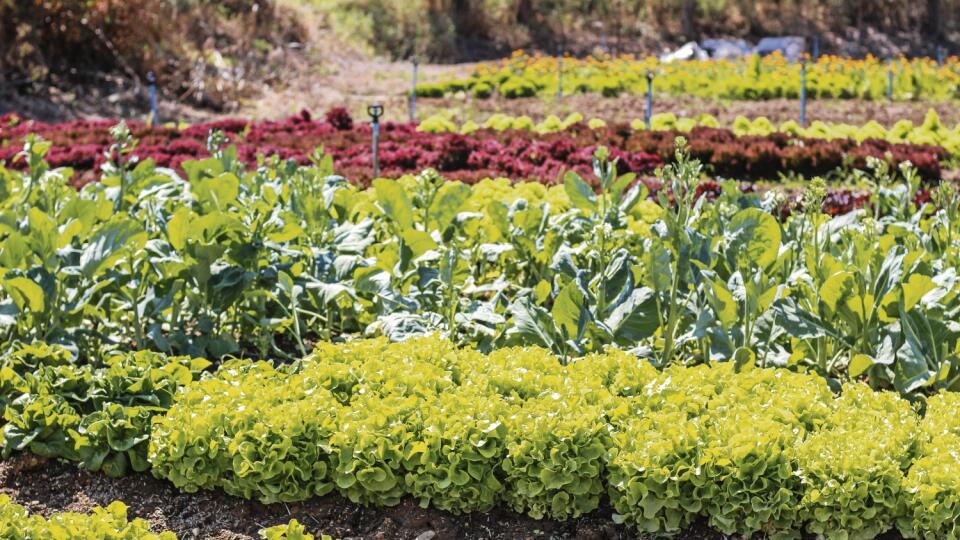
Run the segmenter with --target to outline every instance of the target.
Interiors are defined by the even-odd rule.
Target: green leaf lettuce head
[[[837,396],[820,376],[724,363],[657,370],[647,361],[621,351],[594,353],[564,366],[551,352],[537,348],[506,348],[489,355],[455,347],[446,339],[431,335],[393,344],[384,339],[319,344],[314,354],[286,366],[240,360],[225,363],[214,376],[187,385],[167,413],[154,419],[148,457],[154,474],[186,490],[221,488],[232,494],[267,502],[304,500],[333,490],[360,504],[394,505],[409,494],[421,504],[458,513],[481,512],[502,504],[535,518],[571,519],[594,511],[606,494],[615,510],[614,518],[640,533],[673,534],[702,519],[724,534],[767,534],[775,538],[797,538],[804,530],[830,538],[872,538],[894,527],[909,538],[953,538],[958,507],[955,446],[960,433],[952,393],[931,398],[924,415],[895,393],[875,391],[860,383],[843,384]]]

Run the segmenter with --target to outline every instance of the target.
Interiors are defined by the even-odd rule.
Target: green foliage
[[[124,350],[146,349],[218,359],[230,354],[293,360],[308,353],[308,343],[364,334],[396,340],[437,331],[483,351],[518,345],[546,346],[568,361],[616,345],[665,366],[675,362],[730,362],[815,371],[832,379],[864,378],[874,387],[909,393],[960,388],[960,333],[950,321],[960,305],[960,282],[955,278],[960,218],[950,205],[915,204],[919,181],[912,168],[895,171],[875,160],[860,180],[876,189],[874,210],[829,218],[817,210],[824,196],[822,183],[811,183],[804,211],[780,220],[783,200],[776,192],[762,199],[725,182],[717,201],[702,199],[696,185],[704,171],[679,143],[676,162],[659,172],[664,189],[651,201],[647,187],[631,174],[617,174],[618,162],[602,147],[594,157],[592,178],[569,172],[560,187],[487,180],[471,186],[445,180],[433,171],[398,179],[376,179],[372,189],[360,190],[333,176],[329,158],[305,168],[271,159],[249,173],[238,164],[234,150],[213,144],[214,158],[184,164],[189,182],[127,157],[108,167],[104,179],[77,192],[65,185],[64,171],[48,170],[43,142],[33,139],[24,150],[35,170],[9,174],[11,190],[0,206],[0,222],[8,235],[0,252],[0,340],[8,350],[18,342],[58,342],[78,351],[80,363]],[[513,128],[529,119],[498,118]],[[121,148],[133,144],[118,128]]]
[[[117,500],[105,508],[96,507],[88,514],[66,512],[54,514],[48,519],[35,515],[30,515],[23,507],[12,502],[9,496],[0,494],[0,537],[10,540],[29,540],[43,538],[98,538],[114,540],[176,540],[176,536],[173,532],[152,533],[149,523],[141,519],[128,520],[126,506]]]
[[[919,428],[916,416],[908,402],[888,393],[876,393],[858,384],[846,385],[834,411],[826,420],[822,428],[808,437],[797,449],[799,474],[805,487],[799,510],[800,517],[806,521],[808,530],[828,538],[872,538],[888,530],[904,512],[904,473],[913,458]]]
[[[433,83],[417,83],[415,90],[417,97],[434,98],[442,98],[446,92],[446,86],[441,84]]]
[[[894,526],[910,538],[938,538],[955,533],[956,494],[954,444],[960,436],[951,393],[931,399],[922,421],[914,406],[893,393],[873,391],[861,383],[845,384],[837,397],[822,377],[730,362],[709,366],[673,366],[659,372],[649,362],[618,350],[591,354],[566,366],[544,348],[506,348],[486,356],[432,335],[392,344],[383,339],[321,344],[314,354],[282,368],[241,360],[226,363],[212,378],[192,383],[164,417],[156,419],[149,450],[154,474],[188,490],[221,487],[234,494],[267,502],[303,500],[333,489],[362,504],[393,505],[409,494],[425,505],[459,513],[485,511],[501,503],[535,518],[571,519],[595,510],[606,493],[619,520],[642,533],[670,534],[702,518],[725,534],[766,534],[775,538],[798,538],[802,530],[832,538],[871,538]]]
[[[330,438],[337,429],[336,420],[339,404],[328,390],[315,388],[315,382],[298,374],[288,374],[262,363],[247,365],[229,363],[220,368],[227,378],[205,380],[189,387],[165,417],[153,426],[153,440],[167,439],[166,445],[151,444],[149,458],[155,474],[168,478],[179,488],[192,493],[198,489],[222,488],[228,493],[248,498],[257,498],[266,503],[297,500],[328,493],[333,489],[329,464]],[[214,447],[208,447],[205,441],[221,441]]]
[[[527,400],[506,422],[513,436],[501,465],[507,487],[504,493],[504,501],[515,510],[539,519],[548,516],[553,519],[572,519],[595,510],[604,491],[603,477],[606,456],[610,443],[610,436],[605,422],[602,408],[559,393],[552,393]]]
[[[911,465],[903,483],[907,510],[897,523],[900,530],[906,538],[921,538],[925,540],[942,539],[956,540],[960,535],[960,459],[956,451],[960,446],[960,420],[955,413],[960,405],[960,395],[952,393],[941,393],[927,401],[926,414],[920,426],[924,436],[917,457]]]
[[[647,74],[653,74],[652,87],[653,93],[719,99],[750,100],[797,99],[799,95],[800,62],[787,62],[780,53],[762,57],[755,55],[733,60],[694,60],[682,62],[662,63],[655,56],[637,57],[630,55],[612,56],[601,53],[580,58],[564,57],[562,83],[567,91],[598,94],[604,97],[616,97],[622,93],[645,95],[648,90]],[[858,59],[822,56],[813,62],[806,62],[806,92],[810,99],[854,99],[875,100],[887,98],[888,61],[872,57]],[[956,58],[939,65],[928,57],[909,60],[903,59],[894,63],[893,98],[897,100],[953,101],[959,97],[960,77],[956,71]],[[558,59],[537,54],[531,55],[518,51],[509,57],[492,62],[478,64],[471,76],[473,84],[488,83],[494,86],[506,80],[524,80],[530,82],[536,95],[545,96],[555,93],[559,82]],[[435,84],[452,89],[461,84],[459,79],[441,81]],[[505,92],[501,86],[500,94],[506,98],[528,97],[514,92]],[[760,123],[746,128],[769,129],[773,125]],[[933,122],[925,122],[932,129],[938,126]]]
[[[700,446],[700,420],[688,418],[685,414],[669,411],[661,411],[648,414],[629,422],[618,436],[618,452],[609,466],[610,498],[617,513],[613,519],[626,523],[640,532],[659,533],[677,532],[689,525],[702,507],[703,502],[695,492],[695,485],[700,482],[694,461]]]
[[[316,540],[315,536],[306,532],[305,527],[293,518],[289,523],[262,529],[259,533],[264,540]],[[331,536],[325,535],[320,535],[319,540],[332,540]]]
[[[39,345],[19,347],[0,361],[0,402],[5,404],[2,446],[4,457],[16,451],[28,450],[39,455],[79,461],[84,468],[95,471],[101,470],[112,476],[121,476],[129,470],[144,471],[149,467],[146,456],[152,418],[170,407],[179,389],[199,377],[200,371],[210,364],[204,360],[166,356],[148,351],[109,355],[99,366],[79,365],[69,351],[60,346]]]
[[[492,96],[494,90],[493,86],[488,83],[484,82],[480,82],[473,85],[471,92],[474,97],[480,99],[486,99]]]
[[[728,125],[720,125],[714,117],[705,114],[694,117],[678,117],[672,113],[655,113],[651,119],[651,129],[658,131],[672,130],[686,133],[699,126],[731,129],[736,135],[752,135],[765,136],[778,132],[793,136],[823,139],[851,139],[861,143],[867,139],[879,139],[894,143],[924,144],[941,146],[951,155],[960,155],[960,125],[950,128],[941,122],[934,108],[927,110],[923,124],[916,126],[904,119],[887,128],[873,120],[861,125],[842,123],[829,123],[817,120],[807,127],[801,127],[796,121],[788,120],[777,125],[762,115],[751,120],[741,115]],[[579,113],[573,113],[564,121],[553,115],[549,115],[540,122],[526,122],[522,116],[517,117],[496,113],[483,122],[483,127],[497,130],[512,129],[530,129],[539,133],[552,133],[565,130],[577,122],[569,120],[578,117]],[[432,125],[430,131],[443,132],[457,132],[457,126],[450,120],[440,125]],[[631,130],[646,130],[645,122],[640,118],[630,122]],[[474,90],[490,83],[481,82],[473,86]],[[603,124],[602,120],[596,119],[590,122]]]
[[[531,81],[521,77],[511,77],[501,83],[499,90],[501,94],[508,98],[512,98],[531,97],[535,95],[537,91],[537,85]]]
[[[500,481],[498,467],[506,451],[508,429],[501,420],[511,412],[500,396],[478,391],[467,390],[462,392],[441,394],[435,399],[424,404],[421,410],[422,425],[414,439],[407,444],[404,453],[405,482],[407,491],[425,507],[430,506],[457,513],[489,511],[499,501],[499,496],[507,487]],[[449,411],[458,411],[455,416]]]
[[[330,442],[333,448],[333,478],[340,493],[354,502],[391,506],[398,504],[405,492],[404,475],[405,449],[412,444],[421,425],[416,413],[421,403],[417,397],[389,396],[360,396],[352,407],[341,415],[339,428]]]
[[[877,187],[877,208],[834,217],[823,214],[824,181],[811,182],[802,211],[782,220],[778,198],[747,194],[726,182],[713,202],[696,190],[702,170],[678,140],[676,163],[662,169],[656,200],[601,147],[594,152],[592,178],[568,172],[561,185],[445,182],[436,172],[375,182],[363,191],[334,176],[326,158],[307,168],[273,159],[249,173],[212,138],[213,158],[184,165],[189,181],[133,161],[129,135],[116,129],[120,155],[99,182],[77,192],[43,162],[45,146],[34,138],[24,150],[35,170],[13,174],[0,208],[0,289],[0,404],[4,408],[3,452],[27,450],[116,475],[148,469],[185,490],[216,489],[269,503],[298,501],[336,491],[360,504],[394,505],[409,494],[422,504],[461,513],[483,511],[501,503],[532,516],[570,519],[595,510],[605,492],[620,519],[643,533],[672,533],[701,518],[723,532],[790,538],[802,529],[831,538],[870,538],[893,526],[914,537],[950,537],[957,513],[954,448],[960,430],[947,417],[954,402],[932,397],[924,421],[907,401],[875,389],[894,389],[920,402],[926,393],[959,388],[958,206],[948,183],[936,193],[936,204],[916,205],[917,177],[906,167],[899,184],[883,162],[872,162],[868,180]],[[199,377],[209,363],[173,353],[209,353],[221,362],[215,375]],[[225,360],[232,351],[251,353],[253,359]]]

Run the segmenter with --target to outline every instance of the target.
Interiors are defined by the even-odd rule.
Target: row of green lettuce
[[[941,146],[952,155],[960,154],[960,123],[952,128],[943,124],[935,110],[931,108],[927,112],[922,123],[918,125],[903,118],[887,128],[874,119],[862,125],[816,121],[805,127],[792,120],[777,124],[762,116],[751,119],[739,115],[729,126],[723,124],[706,112],[693,117],[678,117],[672,113],[659,113],[651,116],[651,130],[688,132],[697,127],[728,128],[738,135],[753,135],[764,136],[778,132],[796,136],[826,139],[851,139],[861,142],[867,139],[880,139],[896,143],[926,144]],[[421,122],[418,130],[437,133],[456,132],[466,134],[482,129],[502,131],[510,129],[528,130],[541,134],[561,132],[580,122],[585,122],[592,130],[606,127],[609,123],[599,118],[586,119],[579,113],[572,113],[563,118],[550,114],[538,123],[527,115],[515,116],[498,113],[492,115],[481,123],[469,120],[458,126],[454,120],[455,114],[452,110],[433,114]],[[631,129],[639,130],[647,129],[644,120],[636,119],[630,122]]]
[[[394,344],[385,339],[320,344],[312,354],[289,365],[236,359],[201,377],[182,365],[186,360],[156,356],[148,376],[96,376],[89,379],[56,347],[28,347],[4,361],[3,372],[20,377],[5,386],[4,452],[23,450],[82,462],[88,468],[119,460],[142,464],[187,493],[210,488],[266,503],[299,501],[335,492],[361,505],[395,505],[408,495],[423,505],[457,513],[484,512],[500,504],[535,518],[572,519],[597,510],[605,499],[615,509],[612,519],[642,533],[675,533],[702,519],[724,534],[764,534],[772,538],[799,538],[803,532],[831,539],[869,539],[894,528],[907,538],[960,539],[960,420],[956,415],[960,394],[943,393],[912,403],[891,392],[875,391],[858,382],[845,383],[836,394],[820,376],[754,367],[749,361],[661,369],[617,349],[590,355],[568,364],[542,348],[505,348],[486,355],[432,335]],[[90,461],[84,419],[135,397],[160,404],[148,410],[152,420],[123,430],[102,459]],[[23,401],[57,404],[24,416],[17,411]],[[165,400],[168,388],[177,388],[172,405]]]
[[[309,167],[271,157],[250,170],[237,162],[234,149],[213,146],[210,159],[183,163],[187,178],[130,157],[129,132],[120,129],[102,178],[78,190],[67,184],[68,171],[50,169],[42,159],[48,143],[31,138],[23,154],[30,166],[26,172],[0,171],[0,351],[9,352],[19,343],[59,343],[87,362],[138,349],[217,360],[233,355],[290,360],[307,355],[314,341],[381,335],[397,340],[438,331],[461,345],[487,351],[521,344],[549,348],[567,361],[614,345],[657,364],[728,362],[749,357],[755,364],[818,373],[836,383],[854,378],[908,394],[960,388],[960,255],[960,198],[949,181],[924,192],[914,168],[894,170],[878,159],[856,180],[870,192],[870,207],[834,217],[822,211],[829,202],[824,182],[815,180],[797,201],[780,191],[746,192],[732,181],[701,190],[702,166],[678,149],[676,162],[657,172],[663,188],[654,194],[631,174],[620,174],[605,148],[595,151],[592,179],[570,171],[553,186],[486,181],[473,185],[447,181],[433,170],[396,180],[378,178],[369,189],[357,188],[333,173],[330,157],[318,153]]]
[[[651,89],[656,94],[691,96],[714,99],[765,100],[778,98],[797,99],[801,93],[801,65],[805,66],[806,96],[811,99],[844,99],[928,101],[948,101],[960,98],[960,59],[952,57],[940,66],[930,59],[897,59],[891,62],[873,57],[858,59],[823,56],[814,61],[789,62],[777,53],[762,57],[755,55],[733,60],[697,60],[663,63],[654,57],[636,58],[630,55],[616,56],[599,55],[584,58],[529,56],[519,51],[497,62],[478,64],[469,77],[424,82],[417,85],[415,91],[418,96],[437,98],[448,97],[488,99],[496,94],[507,99],[538,97],[551,99],[555,96],[588,93],[611,98],[626,94],[644,95]]]
[[[14,503],[8,495],[0,495],[0,537],[9,540],[60,539],[98,538],[117,540],[176,540],[177,536],[173,532],[166,531],[158,534],[151,531],[149,523],[141,519],[128,520],[127,508],[121,501],[114,502],[105,508],[96,507],[88,514],[69,512],[58,513],[46,518],[35,514],[31,515],[24,507]]]
[[[169,531],[153,533],[148,522],[139,518],[130,521],[128,517],[127,506],[117,500],[105,508],[95,507],[88,513],[64,512],[56,513],[47,518],[35,514],[31,515],[24,507],[13,502],[9,496],[0,494],[0,538],[7,540],[76,539],[129,540],[177,540],[177,535]],[[306,533],[304,527],[294,519],[287,524],[261,529],[260,536],[265,540],[315,540],[314,535]],[[329,536],[323,535],[320,540],[330,540]]]

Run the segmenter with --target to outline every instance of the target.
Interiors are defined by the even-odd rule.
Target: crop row
[[[740,115],[728,126],[721,125],[712,115],[702,114],[695,117],[678,117],[672,113],[659,113],[651,116],[651,129],[658,131],[674,131],[688,133],[697,127],[728,128],[737,136],[766,136],[775,133],[782,133],[796,137],[826,139],[850,139],[860,142],[870,139],[878,139],[893,143],[904,143],[939,146],[944,148],[951,155],[960,154],[960,123],[951,128],[941,123],[935,109],[929,109],[919,127],[906,119],[898,121],[888,128],[873,120],[859,126],[842,123],[828,123],[817,120],[806,128],[791,120],[776,125],[763,115],[752,120]],[[469,134],[480,129],[492,129],[498,131],[517,129],[533,131],[540,134],[561,132],[576,124],[584,121],[583,116],[575,112],[562,119],[552,114],[538,123],[528,116],[511,116],[500,113],[494,114],[480,124],[468,121],[459,126],[452,121],[450,113],[439,113],[423,120],[418,126],[419,130],[437,133],[454,132]],[[608,123],[600,119],[592,118],[585,122],[589,128],[607,127]],[[637,119],[630,122],[630,128],[638,131],[647,128],[642,120]]]
[[[25,508],[12,502],[8,495],[0,495],[0,537],[9,540],[29,540],[47,538],[67,539],[80,538],[99,538],[115,540],[176,540],[176,535],[169,531],[158,534],[151,532],[149,523],[141,519],[128,520],[126,506],[120,502],[115,502],[104,508],[96,507],[88,514],[67,512],[55,514],[48,519],[38,515],[30,515]]]
[[[287,366],[238,359],[223,364],[213,376],[185,382],[170,409],[160,410],[137,433],[150,441],[145,457],[153,474],[188,492],[210,488],[268,503],[298,501],[334,492],[361,504],[394,505],[407,495],[428,506],[455,512],[482,512],[501,504],[536,518],[572,519],[595,510],[606,496],[615,510],[613,518],[645,533],[675,533],[701,518],[725,534],[763,533],[775,538],[799,538],[801,530],[830,539],[872,538],[894,527],[907,538],[954,539],[960,536],[960,460],[954,450],[960,442],[960,423],[955,414],[960,395],[947,392],[927,399],[922,410],[890,392],[877,392],[858,382],[837,386],[837,396],[822,377],[734,362],[659,370],[637,356],[612,350],[568,363],[541,348],[507,348],[486,354],[458,347],[442,337],[424,337],[393,344],[384,339],[319,344],[313,353]],[[61,348],[35,357],[35,373],[60,372],[60,386],[39,390],[41,399],[85,395],[82,382],[62,373]],[[61,414],[52,412],[31,417],[36,424],[69,430]],[[63,434],[42,430],[29,450],[61,444]]]
[[[43,457],[67,459],[78,462],[86,469],[116,477],[132,472],[141,472],[150,468],[145,458],[152,416],[165,412],[172,404],[177,391],[183,386],[198,379],[201,372],[211,364],[200,358],[172,357],[148,351],[110,355],[95,364],[81,363],[67,349],[39,344],[19,347],[4,357],[0,374],[0,404],[3,408],[3,457],[9,457],[13,452],[27,451]]]
[[[625,124],[592,128],[583,123],[573,124],[560,133],[540,134],[526,130],[479,129],[467,135],[419,131],[416,125],[385,123],[381,132],[378,161],[383,176],[399,176],[431,167],[454,179],[472,182],[485,178],[505,177],[515,180],[531,179],[554,184],[564,170],[574,170],[589,176],[593,150],[599,145],[607,146],[617,158],[620,172],[652,173],[656,167],[674,160],[674,139],[681,133],[675,130],[655,131],[636,130]],[[333,110],[324,122],[313,121],[307,113],[279,122],[250,123],[240,120],[226,120],[183,128],[133,126],[134,135],[139,139],[136,155],[162,166],[180,169],[184,162],[206,156],[210,129],[224,130],[237,146],[237,159],[251,166],[257,163],[260,156],[274,155],[306,165],[318,147],[332,157],[339,173],[365,184],[372,176],[372,155],[369,124],[355,125],[345,111]],[[842,168],[865,169],[867,157],[884,159],[894,166],[909,160],[926,180],[940,179],[940,163],[948,154],[940,146],[893,143],[878,139],[865,140],[808,138],[782,133],[740,137],[730,130],[700,126],[683,133],[689,143],[690,153],[705,164],[713,175],[741,179],[777,179],[782,175],[814,176],[827,174]],[[17,168],[25,166],[13,160],[28,133],[36,133],[49,139],[54,145],[47,157],[51,165],[97,172],[107,159],[105,152],[111,143],[109,129],[112,124],[104,121],[77,121],[58,125],[26,121],[0,130],[0,158]]]
[[[83,358],[101,358],[113,351],[152,350],[218,360],[230,354],[274,359],[304,356],[315,341],[362,335],[400,338],[440,331],[463,345],[487,350],[516,345],[541,345],[569,360],[612,345],[633,351],[659,365],[735,361],[813,371],[834,379],[863,378],[875,386],[910,393],[960,388],[960,331],[953,322],[960,307],[960,286],[954,254],[960,241],[960,205],[951,183],[923,193],[916,170],[906,167],[895,173],[878,160],[864,180],[872,192],[865,208],[835,217],[823,211],[832,203],[822,182],[812,182],[797,206],[775,189],[761,196],[733,183],[699,184],[700,165],[677,149],[677,163],[662,169],[655,197],[631,174],[620,174],[604,148],[593,156],[596,191],[576,173],[567,173],[562,186],[487,180],[471,186],[428,172],[395,180],[379,179],[363,191],[334,174],[329,157],[307,167],[275,160],[248,172],[231,148],[215,148],[213,157],[185,164],[187,179],[147,162],[126,162],[130,134],[118,127],[112,160],[101,180],[77,190],[42,160],[48,144],[32,138],[25,151],[26,173],[0,169],[0,232],[0,343],[5,351],[18,342],[66,343]]]
[[[468,78],[427,82],[417,85],[416,94],[426,97],[439,97],[461,93],[484,99],[496,94],[509,99],[538,96],[555,96],[560,83],[559,70],[563,69],[562,94],[593,93],[612,98],[621,94],[646,94],[648,73],[653,75],[654,93],[698,96],[708,98],[758,100],[799,97],[801,84],[801,63],[791,63],[776,54],[761,58],[756,56],[734,61],[696,61],[661,63],[655,58],[638,59],[628,55],[616,57],[596,56],[583,59],[564,57],[561,65],[555,58],[517,52],[509,58],[493,63],[480,64]],[[941,66],[929,59],[898,59],[891,64],[877,58],[855,59],[824,56],[807,64],[806,85],[807,96],[814,99],[882,99],[888,96],[888,71],[894,70],[893,100],[951,100],[960,98],[960,58],[952,57]]]
[[[15,503],[6,495],[0,495],[0,536],[6,540],[68,539],[151,540],[176,540],[177,536],[173,532],[165,531],[158,534],[151,531],[150,524],[142,519],[128,520],[127,508],[121,501],[115,501],[105,508],[95,507],[88,513],[63,512],[57,513],[48,518],[37,515],[32,515],[23,507]],[[304,527],[294,520],[287,524],[260,530],[260,536],[265,540],[314,540],[314,536],[304,532]],[[325,534],[320,540],[331,540]]]

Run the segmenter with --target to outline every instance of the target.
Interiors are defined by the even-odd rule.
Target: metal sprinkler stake
[[[412,123],[416,122],[416,105],[417,89],[416,91],[418,74],[418,60],[414,57],[412,64],[413,65],[412,72],[412,86],[409,101],[409,121]]]
[[[372,120],[372,141],[373,163],[373,178],[379,178],[378,148],[379,130],[379,119],[383,113],[383,106],[377,102],[367,107],[367,111]]]
[[[801,76],[800,99],[800,127],[806,127],[806,104],[807,100],[806,91],[806,62],[802,60],[801,67]]]
[[[562,84],[563,68],[562,62],[563,58],[563,48],[558,46],[557,53],[557,63],[558,77],[557,94],[557,98],[562,98],[563,94]]]

